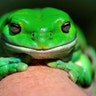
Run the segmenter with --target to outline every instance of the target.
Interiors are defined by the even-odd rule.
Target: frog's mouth
[[[25,47],[14,45],[11,44],[7,42],[5,42],[5,44],[7,47],[9,49],[16,52],[21,53],[25,53],[31,56],[33,57],[31,58],[40,59],[52,59],[56,58],[54,59],[58,58],[63,57],[67,55],[73,50],[75,45],[76,45],[77,38],[75,38],[75,39],[68,43],[60,46],[54,47],[56,48],[44,49],[38,49],[40,50]]]

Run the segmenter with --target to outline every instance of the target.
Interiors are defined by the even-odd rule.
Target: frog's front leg
[[[90,61],[87,57],[88,56],[86,56],[83,54],[82,54],[79,59],[80,60],[78,60],[75,62],[70,61],[68,62],[64,62],[60,60],[55,61],[57,62],[52,62],[48,63],[48,67],[49,66],[56,68],[59,68],[64,70],[68,72],[72,80],[77,83],[84,87],[86,87],[90,85],[92,81],[92,69]]]
[[[26,70],[28,66],[26,66],[28,65],[22,62],[21,61],[20,59],[11,57],[9,58],[5,58],[1,57],[0,60],[0,80],[4,77],[8,75],[9,74],[20,71],[22,71]]]
[[[62,60],[58,60],[55,62],[51,62],[47,64],[49,66],[54,68],[58,68],[63,70],[69,73],[71,79],[75,82],[77,82],[78,76],[79,76],[79,72],[83,69],[82,68],[76,65],[71,62],[63,62]]]

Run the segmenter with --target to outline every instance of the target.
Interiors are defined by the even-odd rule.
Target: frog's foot
[[[0,60],[0,79],[1,79],[7,75],[13,73],[23,71],[27,69],[28,65],[22,62],[21,61],[20,59],[11,57],[9,58],[5,58],[1,57]]]
[[[68,72],[70,77],[69,77],[73,82],[77,82],[77,81],[79,74],[78,72],[82,69],[79,70],[79,67],[74,64],[70,62],[67,63],[60,60],[59,60],[55,62],[51,62],[47,64],[49,66],[54,68],[58,68],[63,70],[67,72]]]

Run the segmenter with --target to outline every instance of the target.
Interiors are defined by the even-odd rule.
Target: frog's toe
[[[77,76],[76,72],[72,71],[69,71],[69,73],[70,77],[73,82],[77,82],[78,74]]]
[[[47,64],[49,67],[57,68],[57,63],[55,62],[51,62]]]
[[[1,67],[0,68],[0,80],[8,74],[8,66],[3,66]]]
[[[20,62],[22,63],[19,63],[17,67],[17,71],[23,71],[27,69],[28,67],[28,65],[24,63]]]

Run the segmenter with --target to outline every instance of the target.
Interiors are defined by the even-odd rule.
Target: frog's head
[[[77,34],[75,26],[73,22],[68,14],[60,10],[52,8],[45,8],[43,9],[23,9],[12,12],[6,15],[1,18],[0,29],[1,33],[1,37],[4,41],[6,46],[9,48],[16,50],[14,51],[24,52],[36,58],[53,58],[61,56],[62,52],[64,57],[64,55],[66,55],[71,52],[74,47],[76,43],[76,40]],[[55,54],[54,55],[54,56],[51,55]]]

